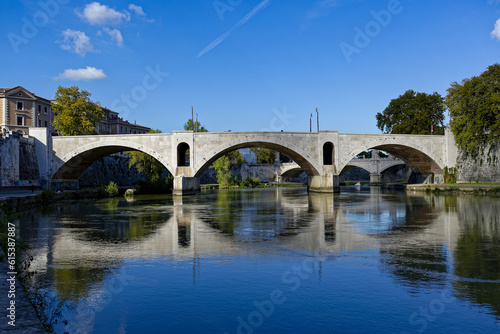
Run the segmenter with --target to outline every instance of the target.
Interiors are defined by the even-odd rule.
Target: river
[[[60,319],[55,326],[56,333],[408,333],[500,333],[500,198],[476,196],[440,196],[421,193],[389,192],[373,187],[345,187],[340,194],[308,194],[306,188],[275,188],[209,191],[194,197],[138,196],[131,202],[122,198],[67,204],[25,213],[17,222],[21,237],[29,242],[32,259],[27,280],[43,297],[48,316]]]

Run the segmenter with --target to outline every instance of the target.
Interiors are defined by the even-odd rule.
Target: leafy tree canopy
[[[473,154],[483,150],[489,145],[500,142],[500,64],[495,64],[488,67],[488,69],[479,76],[465,79],[460,83],[454,82],[448,90],[448,94],[445,100],[451,116],[451,129],[455,136],[457,146],[461,149]]]
[[[55,102],[53,105],[53,109],[56,115],[53,124],[54,128],[59,130],[61,134],[66,136],[75,135],[80,135],[97,134],[96,127],[100,121],[104,118],[104,113],[98,102],[93,103],[90,99],[91,93],[85,90],[80,90],[78,86],[66,87],[59,86],[55,95]]]
[[[140,172],[144,174],[149,181],[158,181],[161,177],[166,168],[160,162],[150,155],[146,153],[139,151],[128,151],[124,153],[130,156],[129,164],[129,168],[136,167]],[[151,130],[147,133],[161,133],[161,130]]]
[[[396,134],[416,134],[427,135],[431,134],[431,124],[433,127],[433,134],[444,134],[444,116],[445,108],[443,99],[436,91],[431,95],[424,93],[418,93],[412,90],[408,90],[397,98],[392,100],[383,112],[376,115],[377,123],[377,127],[385,133]]]
[[[208,132],[208,130],[197,121],[192,122],[194,121],[191,119],[189,119],[184,125],[184,130],[188,131],[203,132]]]
[[[262,148],[257,148],[255,147],[250,149],[256,156],[258,165],[259,164],[271,164],[275,162],[276,157],[276,153],[274,150]]]

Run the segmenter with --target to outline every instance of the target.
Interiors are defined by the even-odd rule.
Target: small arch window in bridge
[[[333,165],[334,150],[334,146],[333,143],[329,142],[326,142],[323,146],[323,165]]]
[[[183,142],[178,145],[177,150],[177,164],[179,167],[186,166],[190,166],[189,151],[189,145]]]

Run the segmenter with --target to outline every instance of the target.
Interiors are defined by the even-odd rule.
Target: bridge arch
[[[318,166],[308,152],[304,152],[298,147],[290,143],[282,143],[274,142],[264,137],[257,140],[247,140],[249,141],[241,140],[239,143],[234,141],[223,144],[203,155],[196,164],[195,177],[199,177],[212,163],[222,156],[232,151],[243,148],[260,147],[274,150],[284,154],[295,162],[310,176],[316,176],[320,175],[320,166]]]
[[[367,142],[356,146],[355,148],[350,150],[347,154],[344,154],[343,158],[340,162],[339,166],[339,170],[343,170],[359,152],[362,152],[370,149],[374,149],[384,151],[400,159],[407,164],[413,169],[424,176],[428,176],[432,173],[441,174],[445,165],[440,156],[436,155],[433,151],[422,146],[416,141],[415,141],[408,145],[408,140],[403,143],[392,137],[377,143],[371,143]]]
[[[153,149],[146,146],[129,141],[121,140],[111,139],[109,140],[94,142],[77,148],[67,153],[61,158],[55,157],[56,168],[54,168],[52,178],[54,180],[78,180],[83,173],[94,163],[100,159],[111,154],[126,151],[141,151],[155,158],[173,175],[173,168],[171,163],[164,156]]]

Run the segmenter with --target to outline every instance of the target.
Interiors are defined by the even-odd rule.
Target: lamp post
[[[318,108],[316,108],[317,118],[317,130],[319,133],[319,113]]]

